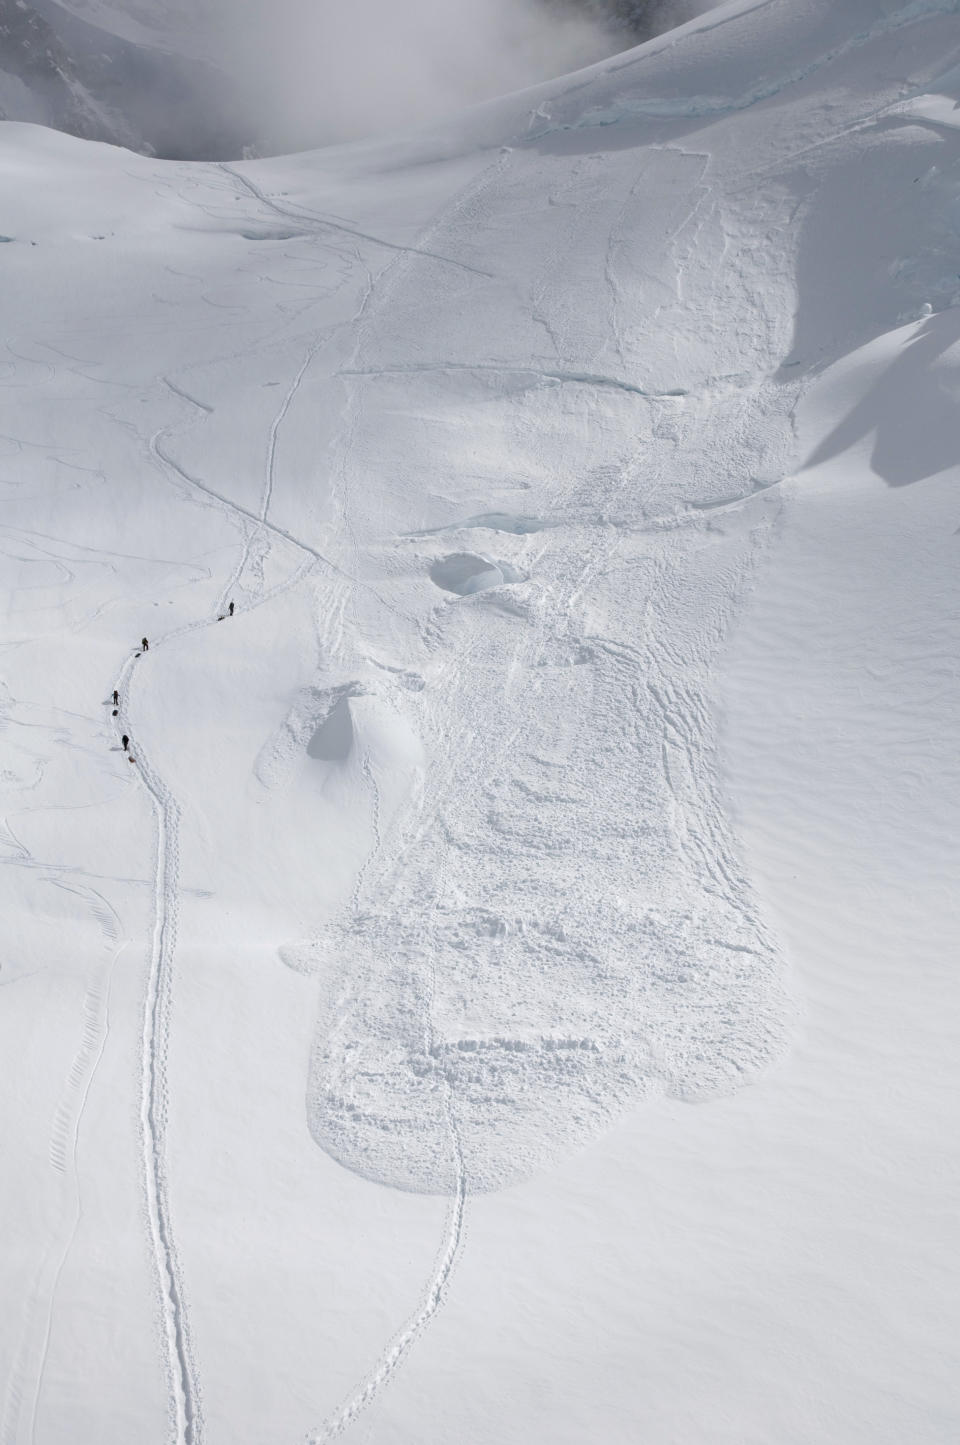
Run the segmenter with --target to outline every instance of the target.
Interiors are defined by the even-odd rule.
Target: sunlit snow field
[[[489,1445],[943,1445],[957,1437],[957,866],[960,861],[956,409],[960,389],[960,17],[954,0],[737,0],[636,50],[415,135],[236,165],[162,162],[22,124],[1,129],[3,318],[0,543],[5,597],[0,746],[5,947],[0,964],[3,1445],[278,1445],[284,1441]]]

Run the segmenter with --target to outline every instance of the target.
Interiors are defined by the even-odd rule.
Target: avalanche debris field
[[[905,1445],[957,1439],[956,1102],[960,470],[960,16],[954,0],[736,0],[638,49],[415,135],[242,164],[163,162],[25,124],[0,130],[2,225],[0,798],[3,1309],[0,1326],[1,1445],[440,1445]]]

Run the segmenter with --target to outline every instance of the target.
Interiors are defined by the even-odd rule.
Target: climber
[[[228,608],[228,613],[231,617],[234,615],[235,603],[231,601]]]
[[[119,692],[115,689],[113,692],[113,703],[114,707],[117,707],[119,702]]]
[[[143,653],[150,649],[149,648],[148,638],[144,637],[141,644],[142,649]]]
[[[128,751],[129,739],[129,735],[123,735],[121,739],[122,744],[124,751]]]

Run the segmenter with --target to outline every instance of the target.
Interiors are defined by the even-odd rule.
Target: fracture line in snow
[[[448,1094],[445,1104],[451,1129],[457,1172],[457,1184],[451,1207],[443,1252],[421,1307],[387,1349],[378,1364],[357,1392],[307,1440],[307,1445],[324,1445],[340,1436],[372,1402],[389,1382],[415,1342],[444,1302],[447,1288],[462,1243],[466,1201],[466,1177],[459,1138],[450,1108]]]
[[[190,404],[208,414],[212,414],[214,410],[212,406],[201,401],[187,392],[175,383],[168,376],[163,376],[161,379],[171,392]]]
[[[679,389],[662,392],[653,392],[622,379],[601,374],[534,367],[520,364],[436,362],[365,369],[344,369],[338,372],[339,376],[361,377],[370,376],[406,375],[427,372],[447,372],[490,373],[504,375],[529,376],[565,384],[576,384],[617,390],[652,400],[677,399],[688,395],[687,391]]]
[[[320,226],[401,254],[418,256],[452,266],[487,279],[495,279],[492,273],[440,254],[414,246],[391,242],[385,239],[329,219],[312,212],[292,209],[281,205],[270,198],[253,183],[226,163],[219,163],[219,168],[244,187],[255,200],[285,218],[301,221],[308,220]]]

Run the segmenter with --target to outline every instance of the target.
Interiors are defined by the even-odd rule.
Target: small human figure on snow
[[[113,704],[115,708],[118,706],[119,700],[119,693],[117,689],[114,689],[113,694]]]
[[[144,637],[141,644],[142,651],[145,652],[149,649],[149,645],[148,638]]]
[[[230,601],[228,609],[228,613],[231,617],[234,615],[235,603],[232,601]]]
[[[121,739],[122,744],[124,751],[128,751],[129,739],[129,735],[123,735]]]

